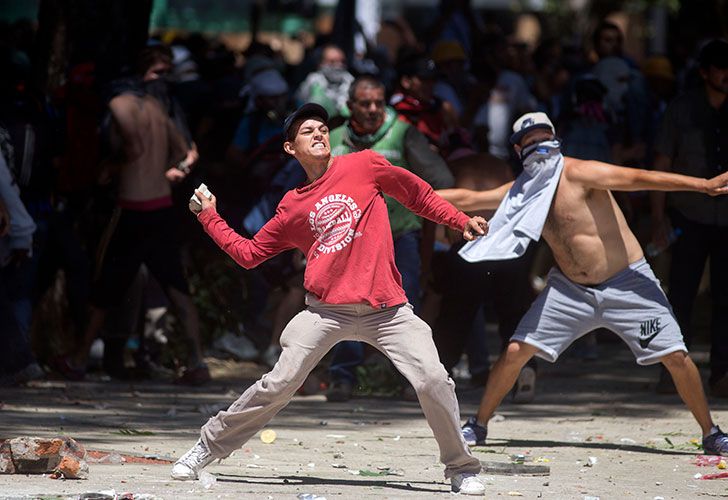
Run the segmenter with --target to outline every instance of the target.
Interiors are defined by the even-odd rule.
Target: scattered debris
[[[695,465],[700,466],[716,466],[720,468],[725,468],[726,466],[725,458],[721,456],[701,455],[697,455],[695,458]],[[724,465],[721,467],[721,463]]]
[[[698,479],[704,480],[721,479],[728,478],[728,472],[720,472],[722,473],[706,474],[704,475],[696,474],[695,478]]]
[[[262,431],[260,435],[260,439],[263,443],[267,444],[271,444],[275,441],[277,436],[275,431],[271,429],[266,429]]]
[[[149,464],[160,465],[173,463],[175,459],[152,454],[140,456],[126,454],[122,454],[112,451],[88,450],[86,460],[90,463],[108,464],[129,463]]]
[[[585,465],[587,467],[593,467],[598,461],[597,457],[591,456],[589,456]]]
[[[630,438],[624,437],[620,439],[620,441],[621,443],[633,445],[636,444],[636,441]],[[594,497],[597,498],[599,497]]]
[[[494,423],[501,422],[506,420],[506,417],[500,414],[496,414],[491,418],[489,422]]]
[[[506,494],[509,496],[516,496],[521,497],[524,495],[520,492],[516,491],[510,491]]]
[[[480,460],[483,467],[483,473],[488,473],[498,475],[513,475],[536,476],[546,476],[550,475],[550,466],[544,465],[528,465],[521,463],[510,463],[487,461]]]
[[[210,473],[206,471],[201,471],[199,475],[199,479],[198,480],[204,489],[208,489],[212,488],[215,484],[217,480],[216,476],[215,476]]]
[[[156,434],[151,431],[147,431],[135,429],[127,428],[120,428],[112,433],[129,436],[151,436]]]
[[[361,469],[357,471],[353,472],[350,470],[351,473],[367,477],[378,477],[391,475],[396,476],[403,476],[404,472],[400,470],[392,469],[389,467],[377,467],[378,471],[373,471],[366,469]]]
[[[317,494],[309,493],[302,493],[296,496],[300,500],[326,500],[326,497],[315,495]]]
[[[50,473],[52,478],[83,479],[88,478],[88,465],[86,461],[86,450],[81,444],[71,438],[54,438],[50,439],[24,436],[8,440],[0,441],[0,474],[41,474]]]

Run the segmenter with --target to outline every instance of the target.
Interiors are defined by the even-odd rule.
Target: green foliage
[[[202,339],[207,343],[231,330],[235,330],[238,324],[242,323],[241,304],[244,299],[245,288],[243,274],[238,266],[227,257],[217,258],[208,254],[206,259],[200,259],[201,264],[189,277],[189,282],[192,293],[192,297],[198,310]]]
[[[399,377],[395,371],[391,369],[388,363],[377,363],[364,364],[357,367],[356,370],[358,385],[356,392],[358,395],[369,396],[380,396],[389,397],[397,395],[401,392],[402,388]]]

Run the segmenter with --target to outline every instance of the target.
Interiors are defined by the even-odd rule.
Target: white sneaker
[[[530,403],[535,397],[536,372],[532,366],[525,366],[520,373],[515,386],[512,399],[514,403]]]
[[[471,473],[463,473],[461,474],[457,474],[451,477],[451,486],[452,492],[467,495],[481,496],[485,494],[485,486],[478,477],[477,474]]]
[[[194,446],[179,459],[173,466],[171,473],[171,478],[179,480],[194,480],[198,478],[198,472],[214,460],[205,444],[199,438]]]

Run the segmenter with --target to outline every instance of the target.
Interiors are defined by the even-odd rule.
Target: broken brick
[[[15,467],[12,458],[11,448],[8,440],[2,440],[0,443],[0,474],[15,474]]]
[[[67,479],[86,479],[88,476],[88,464],[83,460],[77,458],[71,455],[65,455],[62,459],[54,471],[54,475],[60,475]]]
[[[63,445],[63,440],[59,438],[48,439],[33,437],[20,437],[9,440],[9,442],[16,473],[45,473],[53,470],[57,467],[61,460],[60,451]]]

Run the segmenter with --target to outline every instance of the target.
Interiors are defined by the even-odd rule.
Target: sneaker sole
[[[177,473],[171,472],[173,473],[170,473],[171,478],[175,480],[196,480],[197,478],[197,474],[185,474]]]

